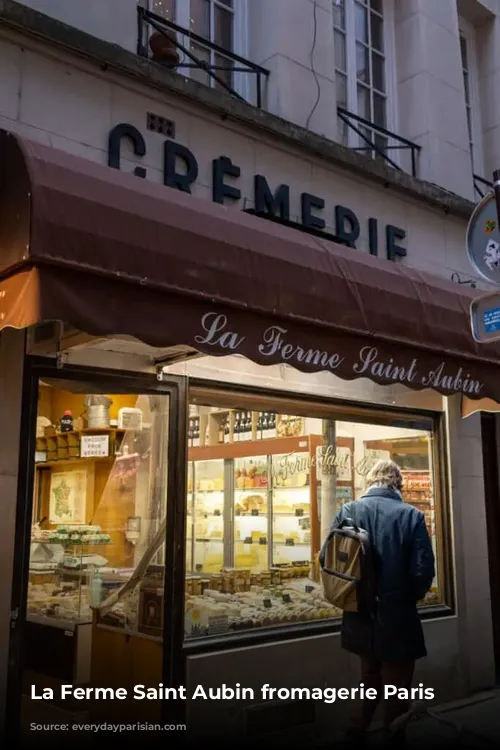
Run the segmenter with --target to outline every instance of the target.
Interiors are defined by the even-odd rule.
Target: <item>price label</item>
[[[266,545],[267,543],[267,538],[265,537],[260,537],[259,539],[259,543],[262,545]]]
[[[290,594],[286,593],[285,593],[282,595],[282,599],[284,603],[289,603],[291,602],[291,598]]]
[[[300,517],[304,515],[304,510],[302,509],[295,509],[295,516]]]
[[[244,540],[244,544],[252,544],[253,542],[253,541],[252,537],[246,537]]]
[[[314,591],[314,587],[310,585],[306,585],[305,588],[306,593],[312,593]]]
[[[259,516],[259,510],[257,509],[252,509],[251,514],[253,516]]]
[[[86,435],[81,437],[80,451],[80,455],[82,458],[109,457],[109,435],[90,436]]]
[[[294,539],[290,538],[287,538],[285,543],[287,547],[288,546],[295,546],[295,544]]]
[[[267,598],[263,600],[264,607],[267,608],[271,608],[272,606],[272,604],[271,599]]]

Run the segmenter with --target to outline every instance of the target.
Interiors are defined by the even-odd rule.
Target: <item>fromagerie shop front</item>
[[[421,607],[431,654],[424,668],[426,681],[447,691],[468,689],[457,662],[462,646],[458,634],[450,472],[460,457],[460,440],[449,431],[452,417],[461,403],[500,398],[499,349],[482,350],[471,340],[468,319],[471,296],[448,283],[258,217],[205,202],[188,195],[1,132],[0,235],[0,324],[2,331],[4,394],[23,390],[17,411],[12,400],[2,406],[4,423],[19,438],[16,512],[9,644],[8,707],[10,722],[46,720],[64,713],[108,721],[121,718],[150,721],[183,716],[192,735],[214,732],[248,736],[328,723],[335,707],[308,703],[261,701],[260,686],[349,687],[357,682],[356,668],[338,646],[339,613],[322,598],[316,554],[339,505],[364,494],[368,469],[380,457],[393,457],[403,469],[405,500],[424,511],[437,559],[436,580]],[[135,700],[132,687],[214,687],[224,684],[254,688],[256,699],[236,702]],[[60,686],[127,688],[130,698],[118,701],[56,700]],[[31,700],[31,686],[53,689],[54,700]]]

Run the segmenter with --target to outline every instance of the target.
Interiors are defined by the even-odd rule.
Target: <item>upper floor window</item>
[[[388,128],[389,112],[389,53],[392,47],[389,31],[389,22],[388,13],[390,9],[388,0],[333,0],[335,60],[336,76],[337,105],[363,118],[368,122],[384,128]],[[344,145],[371,150],[364,140],[343,121],[339,119],[339,136]],[[381,149],[387,148],[388,140],[386,136],[377,133],[369,128],[354,122],[356,128]]]
[[[229,86],[238,88],[233,69],[235,63],[223,54],[223,50],[236,53],[242,56],[246,55],[246,0],[150,0],[150,11],[184,28],[188,33],[178,40],[199,60],[211,66],[215,74]],[[218,87],[217,82],[200,67],[196,67],[190,58],[183,61],[194,66],[190,68],[182,68],[183,73],[207,85]],[[196,42],[190,37],[189,32],[205,39],[221,48],[221,53]]]
[[[460,46],[467,120],[469,143],[473,173],[483,176],[483,166],[481,140],[481,132],[479,98],[479,82],[476,47],[475,29],[471,24],[463,19],[459,20]]]

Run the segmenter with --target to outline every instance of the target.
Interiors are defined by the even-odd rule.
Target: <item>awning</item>
[[[500,346],[480,346],[471,337],[468,308],[476,292],[402,266],[249,215],[233,207],[223,207],[164,186],[0,131],[0,303],[0,327],[25,327],[44,322],[60,320],[94,336],[129,335],[157,347],[184,345],[211,355],[241,354],[260,364],[287,363],[303,371],[329,371],[347,380],[364,376],[380,384],[402,383],[413,389],[431,388],[445,395],[461,393],[472,399],[490,398],[500,402]]]

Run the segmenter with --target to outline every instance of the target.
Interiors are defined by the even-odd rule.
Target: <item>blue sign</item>
[[[483,320],[484,328],[486,333],[492,333],[496,331],[500,331],[500,307],[488,310],[483,313]]]

